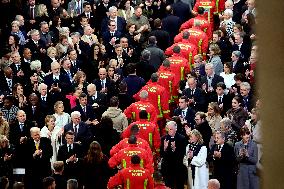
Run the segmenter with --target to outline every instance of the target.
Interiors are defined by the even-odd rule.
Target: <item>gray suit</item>
[[[221,59],[219,55],[215,55],[214,57],[213,55],[211,59],[209,59],[209,63],[212,63],[213,65],[214,71],[216,75],[220,75],[221,72],[223,72],[223,65]]]
[[[243,158],[239,156],[239,154],[240,150],[245,148],[245,146],[242,141],[237,142],[234,149],[237,161],[239,164],[239,171],[237,177],[237,189],[258,189],[259,187],[259,179],[256,173],[257,168],[256,165],[258,161],[258,149],[256,143],[251,140],[250,140],[247,145],[248,157]]]

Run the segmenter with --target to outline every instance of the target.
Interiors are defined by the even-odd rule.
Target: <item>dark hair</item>
[[[226,89],[226,85],[222,82],[218,82],[220,83],[217,83],[216,88],[219,87],[221,87],[224,91]]]
[[[183,95],[184,96],[179,97],[179,99],[184,99],[186,103],[187,102],[189,101],[189,100],[187,96]]]
[[[131,144],[136,144],[137,142],[137,137],[133,135],[131,135],[128,139],[128,143]]]
[[[177,45],[175,47],[174,45],[173,52],[176,53],[180,53],[181,48]]]
[[[81,93],[79,97],[79,99],[84,98],[88,97],[87,96],[87,94],[83,93]]]
[[[236,96],[232,98],[238,102],[238,103],[242,104],[242,100],[241,97],[237,96]]]
[[[159,77],[157,73],[153,73],[151,76],[151,81],[153,82],[157,82]]]
[[[66,135],[70,135],[74,136],[74,132],[70,130],[66,132],[65,135],[66,137]]]
[[[126,92],[127,90],[127,83],[124,81],[122,81],[119,85],[119,91],[122,92]]]
[[[91,5],[90,2],[84,2],[83,4],[83,8],[84,8],[88,5],[92,6]]]
[[[156,44],[157,40],[155,36],[150,36],[148,39],[148,43],[151,44]]]
[[[110,103],[110,107],[117,107],[119,105],[119,101],[118,97],[114,96],[112,98],[111,96]]]
[[[244,80],[245,82],[245,76],[241,73],[237,73],[234,77],[235,82],[236,81],[239,80],[243,82]]]
[[[162,23],[161,19],[157,18],[154,20],[154,26],[155,28],[159,28],[162,24]]]
[[[101,145],[96,141],[94,141],[90,144],[86,157],[85,155],[85,160],[89,163],[96,163],[100,162],[103,158],[103,154],[101,149]]]
[[[198,14],[203,15],[205,10],[203,7],[198,7],[197,12]]]
[[[233,66],[231,62],[225,62],[224,64],[230,69],[230,73],[232,73]]]
[[[14,37],[15,45],[16,46],[20,45],[19,44],[20,39],[17,35],[13,34],[10,34],[9,37],[11,36]]]
[[[2,176],[0,179],[0,188],[1,188],[5,189],[7,186],[9,182],[9,180],[6,176]]]
[[[45,177],[42,182],[43,182],[43,188],[45,189],[49,189],[47,188],[53,184],[54,181],[55,183],[55,179],[52,177]]]
[[[184,39],[188,39],[190,35],[190,33],[186,31],[187,32],[183,32],[182,37]]]
[[[130,128],[130,132],[132,135],[136,135],[139,131],[139,128],[137,124],[136,124],[132,125],[132,127]]]
[[[242,127],[240,130],[240,136],[243,136],[247,134],[249,135],[250,134],[250,130],[246,127]]]
[[[146,110],[141,110],[139,113],[139,118],[142,119],[147,119],[148,118],[148,114]]]
[[[135,73],[136,69],[136,67],[134,63],[130,63],[126,66],[126,70],[128,74],[132,74]]]
[[[137,155],[133,155],[131,158],[131,163],[134,164],[140,164],[141,158]]]

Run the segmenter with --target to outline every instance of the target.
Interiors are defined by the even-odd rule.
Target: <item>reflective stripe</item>
[[[202,54],[202,50],[201,46],[203,41],[202,40],[201,38],[198,43],[199,53],[200,54]]]
[[[189,55],[189,65],[191,69],[192,59],[192,52],[190,52]]]
[[[149,133],[149,138],[148,139],[150,144],[150,148],[154,147],[153,146],[153,137],[152,133]]]
[[[163,117],[162,109],[161,104],[161,98],[159,94],[158,97],[158,107],[159,113],[158,117],[161,116],[159,117]]]
[[[147,118],[149,122],[151,117],[150,113],[147,113]]]
[[[173,102],[172,88],[172,81],[169,81],[170,93],[170,95],[171,93],[169,102]]]
[[[128,179],[126,179],[126,188],[129,189],[130,189],[130,180]]]
[[[144,189],[147,189],[148,179],[145,179],[144,182]]]
[[[143,168],[144,164],[144,162],[142,158],[140,161],[140,167]]]
[[[181,76],[181,80],[184,80],[184,67],[181,67],[180,72]]]
[[[216,7],[216,12],[214,13],[219,13],[219,0],[216,0],[215,9]]]
[[[126,168],[127,164],[126,165],[126,160],[124,159],[122,159],[122,164],[123,168]]]
[[[164,114],[170,113],[170,110],[167,110],[163,111],[163,115]]]
[[[132,119],[135,120],[136,120],[136,113],[134,112],[132,112]]]

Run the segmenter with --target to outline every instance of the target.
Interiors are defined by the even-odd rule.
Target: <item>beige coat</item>
[[[9,140],[9,129],[10,131],[9,125],[7,121],[4,121],[0,126],[0,135],[5,135]]]
[[[102,117],[106,117],[107,116],[111,118],[113,122],[113,126],[117,131],[117,132],[121,133],[128,125],[128,121],[126,116],[122,111],[122,110],[116,107],[109,107],[102,115]]]

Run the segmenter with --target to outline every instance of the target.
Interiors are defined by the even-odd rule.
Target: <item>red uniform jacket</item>
[[[188,41],[189,42],[197,46],[198,50],[197,53],[203,55],[204,59],[206,59],[206,55],[208,47],[208,39],[207,35],[203,31],[196,27],[192,27],[192,28],[185,30],[186,31],[190,33],[190,35]],[[181,41],[185,39],[182,39],[182,33],[179,33],[174,39],[175,43]]]
[[[179,82],[177,82],[176,78],[175,80],[176,74],[173,73],[175,72],[171,72],[170,69],[163,66],[160,66],[159,70],[158,71],[159,78],[158,83],[159,84],[165,88],[165,89],[169,91],[170,95],[170,102],[174,102],[174,96],[177,96],[178,94],[178,86]]]
[[[110,189],[114,188],[119,185],[123,185],[123,188],[126,189],[153,189],[154,187],[153,180],[150,172],[147,170],[139,167],[139,165],[131,165],[131,167],[124,169],[120,171],[114,176],[110,178],[108,184],[108,188]]]
[[[110,158],[108,162],[109,166],[112,168],[121,164],[122,166],[122,168],[126,168],[130,167],[131,163],[131,156],[134,155],[139,155],[139,156],[141,159],[140,166],[146,168],[144,169],[148,169],[152,174],[154,170],[153,167],[153,158],[152,154],[150,154],[145,150],[144,149],[139,147],[135,144],[130,144],[129,146],[121,150]]]
[[[171,72],[175,73],[176,77],[175,78],[175,83],[179,83],[181,81],[185,80],[186,76],[186,74],[190,72],[190,67],[189,67],[187,59],[186,59],[182,57],[178,54],[175,53],[170,57],[167,59],[171,62],[170,67]],[[176,98],[178,98],[178,95],[177,95],[173,97]]]
[[[214,28],[213,22],[213,18],[215,11],[216,13],[215,0],[211,1],[213,0],[198,0],[198,2],[197,0],[193,9],[193,11],[197,12],[197,10],[199,7],[203,7],[205,10],[204,15],[206,19],[207,17],[208,22],[211,24],[211,28]]]
[[[112,156],[117,153],[121,150],[127,147],[129,147],[128,138],[123,138],[125,139],[122,139],[119,143],[112,147],[112,149],[110,151],[110,156]],[[137,143],[136,141],[137,146],[144,149],[150,154],[152,153],[149,143],[145,140],[139,137],[137,137]]]
[[[140,101],[133,103],[128,107],[124,110],[124,114],[125,114],[127,118],[132,119],[132,121],[138,121],[139,119],[139,112],[142,110],[146,110],[148,114],[148,120],[152,122],[157,122],[157,112],[154,106],[147,100],[141,99]]]
[[[188,41],[189,40],[182,39],[174,44],[170,47],[167,48],[165,52],[166,55],[169,56],[173,54],[173,49],[176,45],[180,47],[181,50],[180,53],[184,58],[188,60],[189,65],[194,63],[194,58],[193,58],[197,53],[197,45],[194,44]]]
[[[199,21],[201,25],[199,26],[201,30],[205,32],[209,40],[210,39],[212,38],[212,29],[210,23],[208,21],[204,16],[205,15],[198,15],[194,18],[192,18],[187,21],[181,25],[180,30],[181,31],[185,30],[186,29],[192,28],[194,26],[194,22],[197,21]]]
[[[163,87],[158,84],[159,83],[149,81],[138,93],[133,96],[134,99],[139,100],[139,95],[142,90],[146,90],[148,93],[148,99],[150,103],[154,105],[155,108],[158,113],[158,117],[157,115],[158,120],[164,117],[164,118],[168,118],[169,116],[170,111],[169,108],[169,102],[168,104],[170,97],[169,92]]]
[[[218,14],[223,13],[225,9],[225,0],[214,0],[215,2],[215,13]]]
[[[152,150],[156,152],[159,152],[161,142],[160,138],[159,129],[157,125],[153,123],[146,120],[141,120],[132,123],[124,130],[122,134],[122,138],[126,138],[130,137],[131,133],[131,127],[136,124],[139,128],[139,132],[138,132],[137,136],[147,141],[148,141],[149,144]]]

